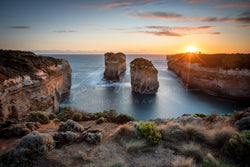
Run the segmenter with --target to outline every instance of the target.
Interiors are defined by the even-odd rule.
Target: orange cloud
[[[64,30],[58,30],[53,32],[60,33],[72,33],[77,32],[79,31],[73,30],[68,30],[70,31]]]
[[[230,3],[222,5],[219,5],[214,8],[245,8],[250,7],[250,2],[233,2],[235,3]]]
[[[130,15],[135,18],[140,18],[151,19],[149,18],[158,19],[168,20],[181,21],[194,21],[211,22],[227,22],[244,23],[250,23],[250,17],[249,15],[245,16],[241,16],[236,18],[225,17],[221,18],[217,17],[191,17],[185,16],[181,14],[172,13],[164,12],[148,12],[144,13],[142,12],[138,12]]]

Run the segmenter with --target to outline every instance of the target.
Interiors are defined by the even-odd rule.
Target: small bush
[[[248,159],[250,156],[250,130],[245,130],[240,133],[236,132],[229,140],[229,147],[230,151],[232,154],[231,156],[236,158],[236,159],[241,161],[244,162],[249,161]]]
[[[202,118],[206,117],[206,115],[202,113],[195,113],[194,115]]]
[[[94,114],[100,118],[101,117],[102,117],[106,118],[108,122],[116,122],[117,114],[115,110],[111,110],[107,111],[106,110],[103,112],[98,112]]]
[[[195,166],[194,161],[192,158],[189,158],[177,157],[173,163],[173,167],[194,167]]]
[[[46,124],[50,122],[50,119],[49,118],[44,112],[40,111],[32,111],[34,112],[30,112],[27,117],[26,120],[26,122],[38,122],[42,124]]]
[[[78,113],[74,113],[72,117],[73,122],[74,121],[78,121],[76,122],[82,121],[82,114]]]
[[[61,112],[57,115],[58,119],[62,121],[68,121],[66,120],[71,119],[74,113],[72,110],[73,109],[69,106],[67,106],[63,108]]]
[[[125,114],[122,114],[118,115],[116,119],[116,123],[121,124],[128,123],[126,122],[132,121],[136,121],[136,119],[131,116]]]
[[[228,142],[230,138],[236,131],[234,128],[230,127],[224,127],[222,128],[218,128],[212,129],[209,133],[209,141],[208,143],[213,146],[217,148],[223,148],[227,142]]]
[[[114,163],[108,166],[109,167],[124,167],[125,166],[123,162],[117,161],[119,162],[114,162]]]
[[[180,150],[182,154],[188,157],[190,157],[194,158],[194,160],[198,163],[202,163],[203,161],[204,154],[203,153],[201,150],[200,146],[198,145],[196,145],[192,143],[188,144],[187,144],[183,146],[181,150]]]
[[[202,167],[220,167],[220,162],[215,159],[211,154],[208,154],[208,155],[204,157],[202,164]]]
[[[162,136],[157,127],[155,123],[153,122],[148,122],[150,121],[144,122],[141,121],[139,124],[135,125],[136,130],[136,134],[138,138],[143,137],[145,137],[150,143],[155,145],[160,143],[161,141]]]
[[[216,119],[218,115],[216,114],[218,113],[213,111],[210,115],[209,115],[204,119],[208,122],[214,122]]]

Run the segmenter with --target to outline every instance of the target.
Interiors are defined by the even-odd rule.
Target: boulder
[[[244,130],[250,130],[250,117],[244,117],[240,119],[241,120],[236,121],[235,126],[236,124],[237,129],[241,131]]]
[[[97,144],[101,142],[102,138],[102,131],[97,129],[93,130],[89,130],[87,131],[87,135],[85,139],[85,141],[91,144]]]
[[[83,126],[76,122],[72,120],[69,120],[65,123],[61,122],[59,125],[59,131],[63,131],[64,132],[68,131],[77,132],[83,132],[84,130]]]
[[[105,118],[104,117],[100,117],[100,118],[96,120],[96,124],[100,124],[104,122],[105,120]]]
[[[158,70],[153,66],[152,62],[146,59],[142,58],[135,58],[130,64],[130,69],[131,81],[132,91],[135,92],[142,94],[154,94],[158,91],[159,85],[157,74],[158,74]]]
[[[24,124],[13,124],[7,127],[3,128],[0,129],[0,137],[6,138],[15,137],[20,137],[25,135],[31,132],[30,131]]]
[[[107,80],[115,81],[119,81],[120,79],[120,75],[125,72],[126,68],[126,58],[125,54],[121,53],[117,53],[107,52],[109,53],[105,53],[105,67],[104,78]]]

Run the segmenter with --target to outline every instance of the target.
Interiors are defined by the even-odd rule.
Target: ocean
[[[162,55],[127,55],[127,68],[126,73],[122,77],[120,82],[112,83],[103,80],[104,64],[104,55],[45,55],[57,58],[62,58],[68,60],[72,69],[72,83],[70,95],[68,99],[61,103],[61,107],[69,106],[83,110],[87,112],[100,112],[106,110],[114,109],[119,113],[128,114],[140,120],[146,120],[150,118],[175,118],[184,114],[189,114],[200,113],[209,114],[212,112],[216,112],[220,114],[232,113],[235,110],[240,110],[248,107],[247,104],[240,101],[225,99],[209,95],[199,91],[198,89],[194,89],[187,91],[179,78],[172,72],[168,70],[166,57]],[[158,78],[160,86],[156,95],[143,95],[134,93],[131,91],[130,78],[130,69],[129,64],[133,59],[139,57],[150,59],[158,71]]]

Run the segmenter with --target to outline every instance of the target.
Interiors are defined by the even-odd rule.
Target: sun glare
[[[193,53],[197,52],[197,49],[194,47],[193,46],[189,46],[186,50],[186,52]]]

